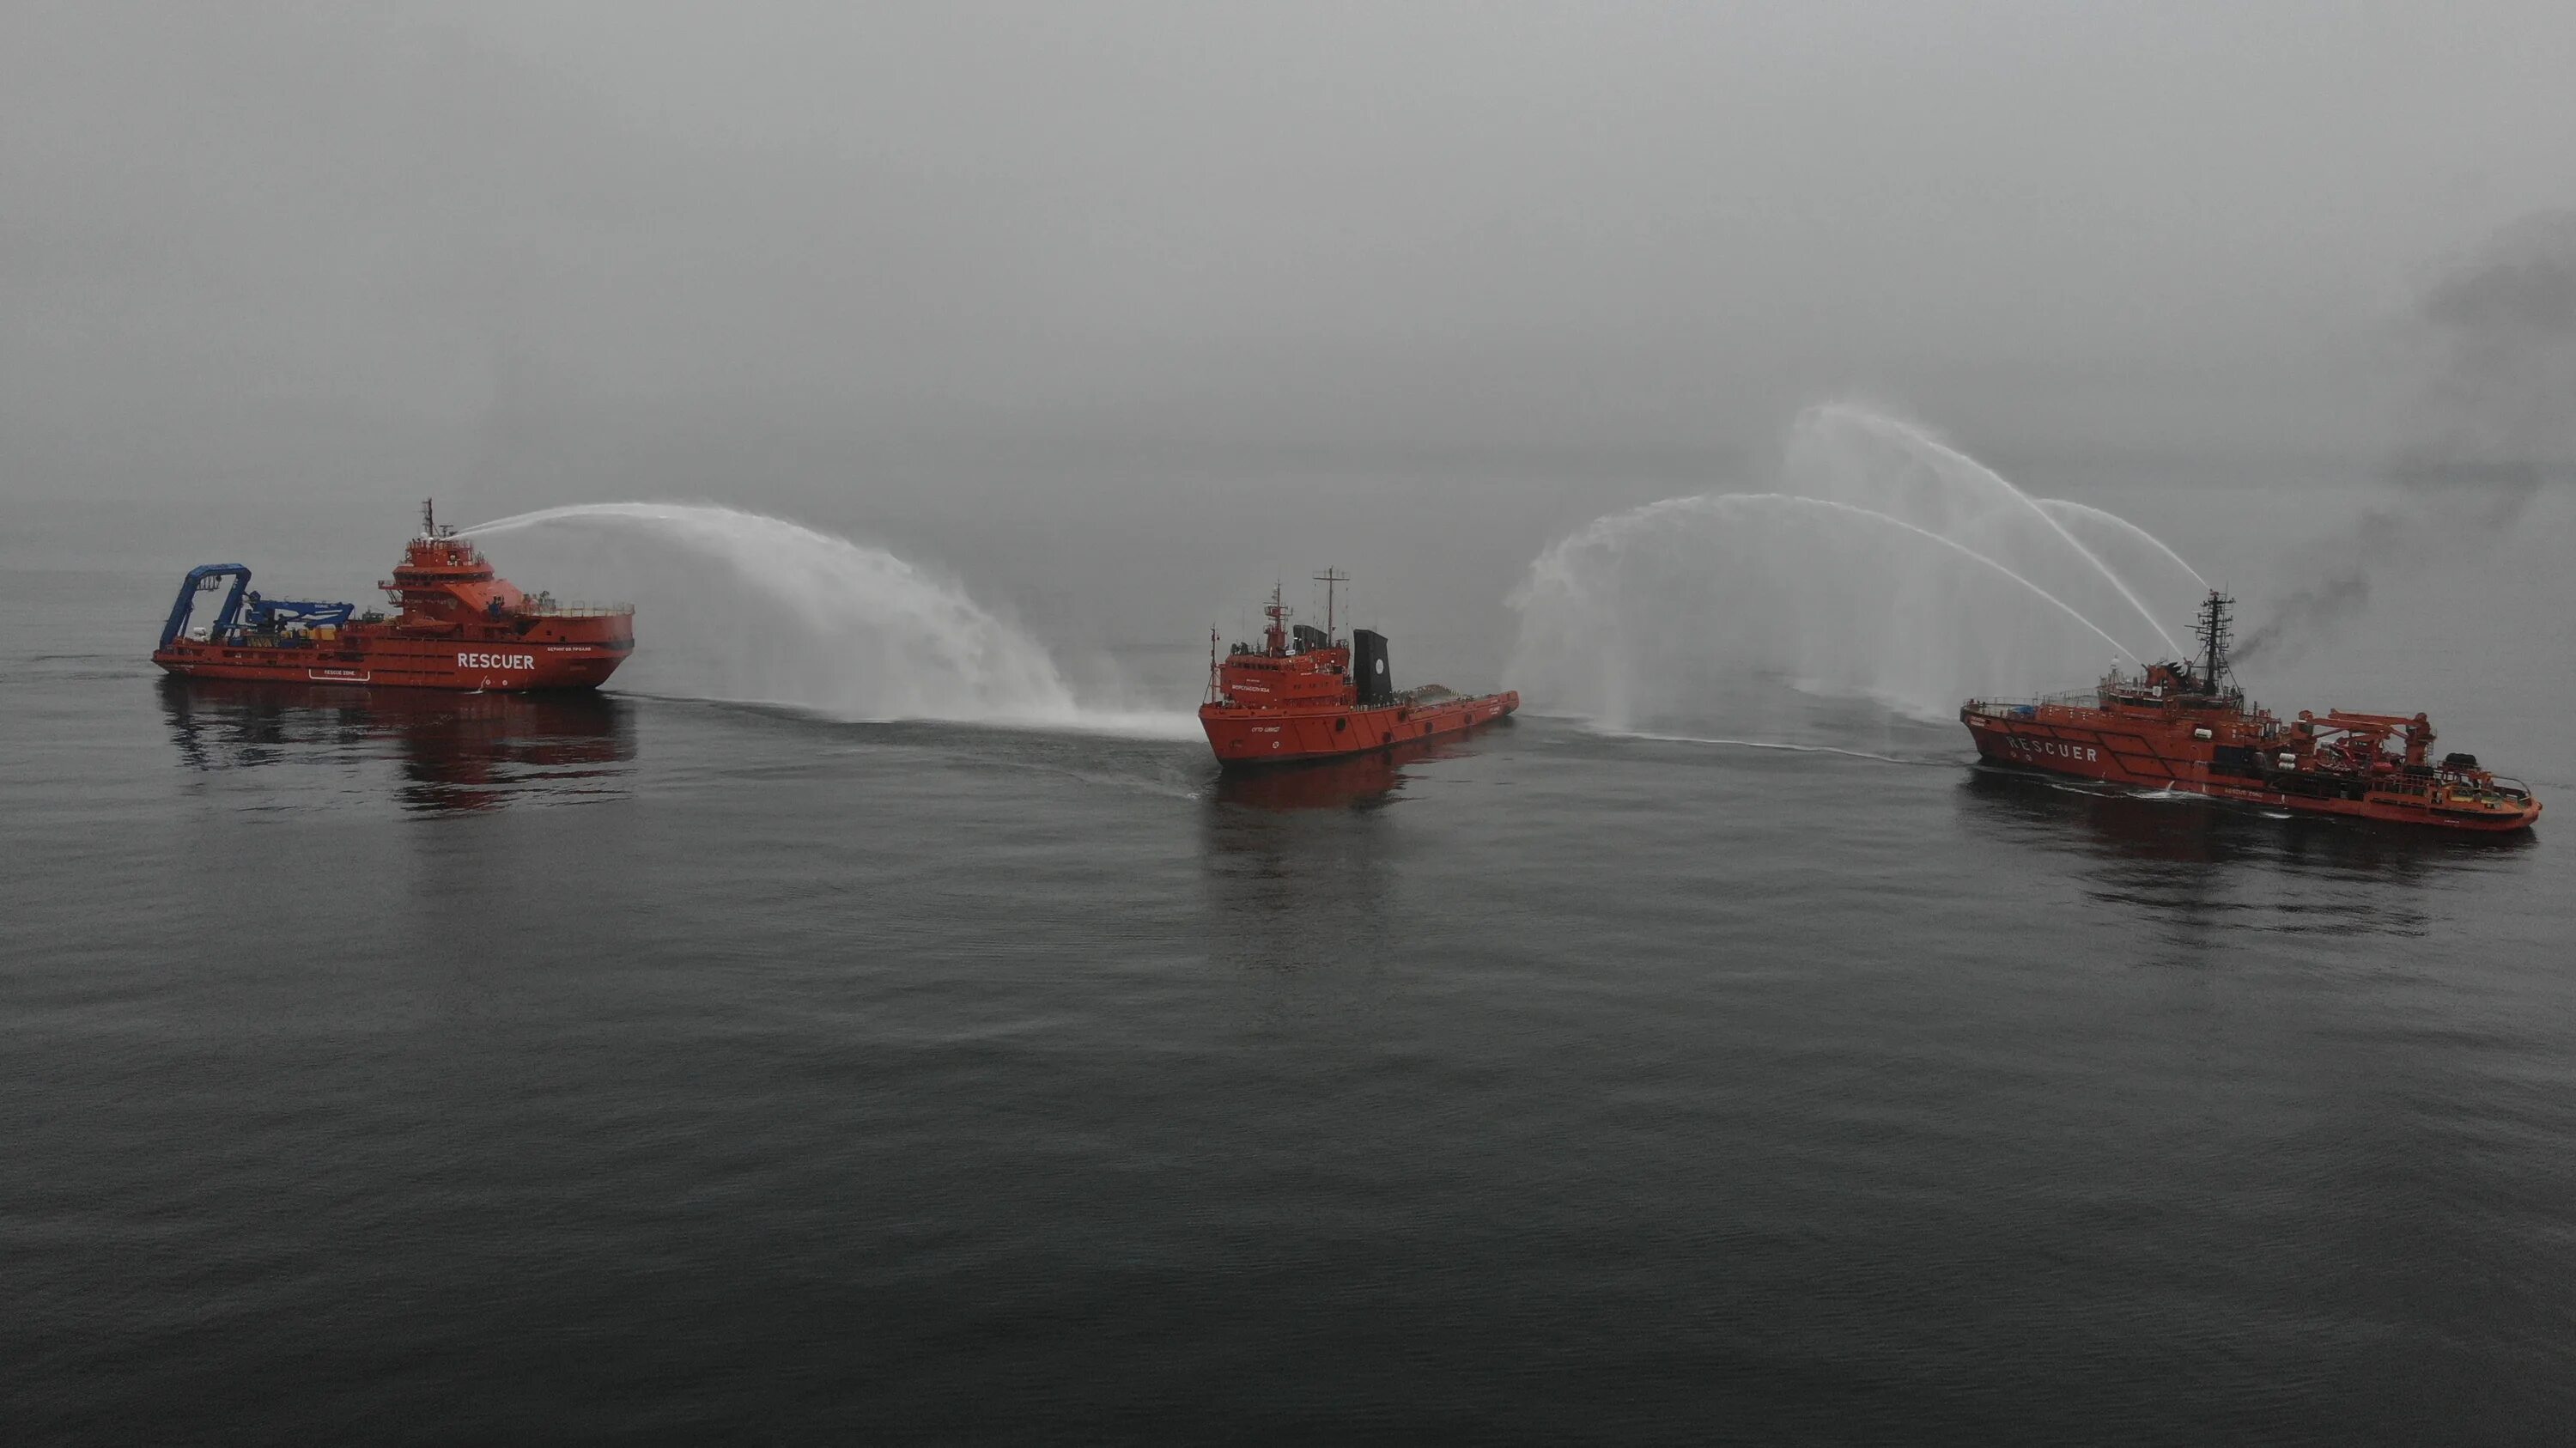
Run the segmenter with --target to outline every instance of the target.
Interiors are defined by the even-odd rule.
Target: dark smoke
[[[2545,484],[2576,476],[2576,212],[2549,212],[2524,218],[2505,228],[2424,294],[2414,314],[2428,371],[2406,437],[2388,462],[2386,476],[2402,490],[2402,502],[2364,514],[2349,536],[2334,541],[2323,576],[2269,602],[2266,621],[2244,638],[2237,657],[2247,661],[2290,640],[2316,637],[2367,604],[2372,579],[2402,565],[2421,564],[2440,550],[2491,539],[2515,523]]]

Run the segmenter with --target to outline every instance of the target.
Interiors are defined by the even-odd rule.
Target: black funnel
[[[1359,702],[1363,705],[1381,705],[1391,702],[1394,691],[1388,665],[1387,642],[1383,635],[1369,629],[1355,629],[1352,636],[1353,650],[1352,665],[1357,678]]]

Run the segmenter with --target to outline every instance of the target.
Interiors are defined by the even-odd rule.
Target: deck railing
[[[1965,706],[1967,711],[1991,717],[2032,717],[2043,708],[2095,708],[2100,706],[2099,690],[2081,690],[2029,699],[2009,700],[1971,699]]]
[[[616,616],[632,615],[635,610],[632,604],[623,603],[609,604],[563,603],[533,599],[522,605],[518,612],[541,617],[564,618]]]

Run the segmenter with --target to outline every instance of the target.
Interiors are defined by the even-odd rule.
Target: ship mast
[[[1275,657],[1286,656],[1288,628],[1286,621],[1292,614],[1292,610],[1284,606],[1281,586],[1275,582],[1272,599],[1263,611],[1270,621],[1265,631],[1265,639],[1268,653]]]
[[[1329,567],[1324,573],[1312,576],[1314,581],[1324,582],[1327,586],[1327,622],[1325,632],[1328,647],[1332,642],[1335,623],[1335,597],[1334,588],[1337,583],[1350,581],[1349,576],[1338,573],[1335,569]]]
[[[2230,671],[2226,650],[2232,634],[2232,599],[2213,588],[2203,603],[2195,631],[2204,647],[2203,686],[2212,695],[2221,692],[2223,679]]]

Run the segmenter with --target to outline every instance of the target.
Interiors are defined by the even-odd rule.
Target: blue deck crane
[[[270,631],[294,623],[308,628],[346,624],[355,612],[350,603],[266,599],[248,590],[252,570],[240,564],[200,565],[186,574],[160,639],[159,648],[168,649],[188,626],[196,593],[215,591],[228,576],[233,582],[229,593],[208,627],[207,638],[219,640],[243,628]]]

